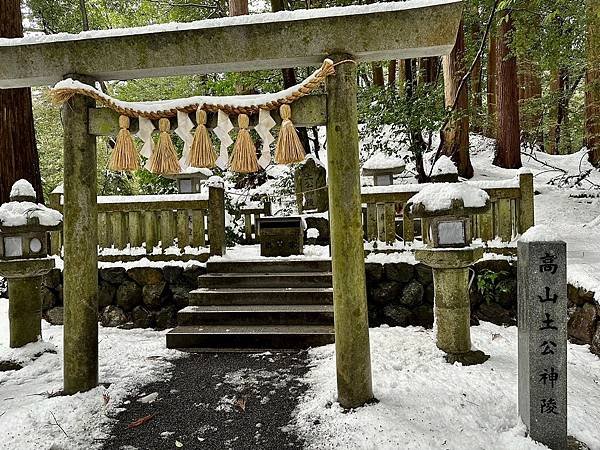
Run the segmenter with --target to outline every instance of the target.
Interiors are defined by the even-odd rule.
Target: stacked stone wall
[[[127,269],[120,267],[103,268],[99,270],[99,309],[101,325],[109,326],[165,329],[176,325],[176,312],[189,304],[189,292],[197,287],[197,278],[207,270],[200,265],[184,268],[177,266],[139,267]],[[434,288],[431,269],[421,264],[414,265],[406,263],[366,263],[366,271],[369,319],[370,327],[376,327],[385,324],[392,326],[420,326],[431,329],[433,323]],[[516,325],[517,313],[517,287],[516,262],[499,259],[481,261],[475,264],[470,291],[471,313],[471,324],[476,325],[481,321],[488,321],[500,325]],[[570,341],[576,344],[589,345],[592,352],[600,356],[600,307],[594,297],[594,293],[568,285],[568,332]],[[63,305],[62,300],[62,272],[55,268],[45,277],[42,288],[43,315],[52,324],[62,324]]]

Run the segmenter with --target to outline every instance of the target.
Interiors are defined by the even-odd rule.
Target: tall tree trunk
[[[548,154],[554,155],[558,154],[558,150],[560,142],[560,134],[559,132],[560,128],[558,122],[558,105],[559,103],[558,98],[561,92],[560,73],[559,69],[552,69],[550,72],[550,77],[549,90],[553,101],[549,113],[548,130],[547,134],[548,138],[546,146],[546,150]]]
[[[420,183],[427,181],[428,177],[425,171],[423,160],[423,155],[426,148],[426,144],[422,136],[421,130],[413,129],[409,130],[410,139],[415,160],[415,169],[417,173],[417,181]],[[417,81],[416,59],[404,59],[405,94],[408,101],[412,99],[416,93]]]
[[[600,167],[600,2],[597,0],[588,0],[586,13],[587,17],[587,61],[585,105],[586,143],[589,153],[589,160],[595,167]]]
[[[497,51],[498,65],[498,81],[497,90],[498,94],[497,123],[497,140],[494,164],[503,168],[521,168],[520,143],[520,128],[519,117],[517,68],[516,59],[510,50],[511,38],[514,32],[514,25],[510,11],[507,11],[501,19],[500,32]]]
[[[568,69],[564,68],[551,71],[551,77],[550,90],[555,100],[550,111],[550,119],[548,137],[548,154],[556,155],[562,152],[566,153],[570,153],[570,140],[568,130],[568,102],[569,76]]]
[[[440,72],[440,66],[438,57],[429,57],[420,59],[421,65],[422,81],[426,84],[434,84],[437,80],[439,76]]]
[[[382,63],[376,62],[371,63],[371,64],[373,76],[373,85],[379,87],[384,87],[385,85],[383,69],[383,68],[381,64]]]
[[[85,0],[79,0],[79,4],[82,22],[82,27],[83,31],[87,31],[90,29],[89,26],[89,20],[86,5]]]
[[[473,68],[471,75],[471,108],[470,115],[472,119],[470,123],[470,128],[473,132],[482,133],[482,119],[481,115],[482,103],[482,58],[478,58]],[[479,42],[481,38],[481,28],[480,23],[477,19],[472,26],[471,31],[472,42]]]
[[[229,0],[229,16],[235,16],[248,15],[249,13],[248,0]]]
[[[397,60],[391,60],[390,62],[389,60],[387,79],[387,84],[390,88],[395,89],[396,85],[397,71]]]
[[[489,47],[487,65],[487,126],[486,135],[491,138],[497,138],[497,133],[496,123],[497,121],[497,93],[498,63],[497,50],[498,40],[495,35],[490,35]]]
[[[442,153],[450,157],[457,167],[459,175],[470,179],[473,175],[473,168],[470,160],[469,149],[469,135],[468,90],[465,82],[462,89],[458,92],[460,82],[466,71],[465,62],[465,46],[464,25],[461,20],[455,45],[451,53],[443,58],[443,65],[445,96],[445,104],[447,108],[451,108],[458,93],[458,99],[454,111],[457,117],[450,122],[442,132],[444,136],[442,140],[443,144]]]
[[[297,80],[296,73],[294,68],[283,68],[282,70],[283,84],[284,90],[297,84]],[[308,132],[306,128],[297,128],[298,134],[306,153],[311,153],[310,141],[308,136]],[[284,11],[286,8],[286,0],[271,0],[272,11],[275,12]],[[318,137],[315,143],[315,153],[318,159]]]
[[[519,79],[519,97],[521,120],[521,127],[523,131],[524,140],[544,148],[543,137],[543,133],[540,132],[543,120],[542,109],[539,101],[542,95],[541,84],[538,65],[530,61],[524,61],[519,63],[518,77]]]
[[[32,110],[31,90],[27,88],[0,90],[0,204],[8,201],[11,188],[13,183],[22,178],[28,180],[33,186],[37,194],[38,201],[43,203],[43,195],[36,142]],[[0,5],[0,37],[14,38],[23,36],[20,0],[4,0]]]
[[[406,60],[400,59],[402,60],[398,60],[397,69],[397,76],[398,92],[401,96],[405,93],[406,73]]]

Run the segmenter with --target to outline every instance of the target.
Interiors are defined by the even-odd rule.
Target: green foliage
[[[363,156],[368,157],[377,152],[402,157],[413,162],[422,157],[423,153],[431,150],[432,137],[437,132],[447,113],[444,107],[442,82],[430,85],[422,83],[417,88],[414,95],[410,97],[403,94],[401,90],[390,88],[384,89],[376,87],[362,89],[359,93],[359,121],[365,125],[361,132],[363,143]],[[415,135],[420,133],[425,136],[425,149],[422,141],[415,139]]]
[[[480,272],[477,276],[477,289],[486,303],[489,304],[498,298],[499,294],[507,293],[508,289],[505,285],[501,284],[501,280],[509,274],[505,271],[495,272],[487,269]]]

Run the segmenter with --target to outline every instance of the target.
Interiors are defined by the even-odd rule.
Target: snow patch
[[[26,201],[24,202],[11,202],[5,203],[0,206],[0,226],[5,227],[14,227],[27,225],[28,221],[34,218],[38,219],[40,225],[49,227],[58,226],[62,221],[62,214],[41,204]]]
[[[519,241],[524,242],[552,242],[561,241],[561,239],[556,232],[556,231],[549,226],[544,224],[540,224],[532,227],[528,230],[520,237]]]
[[[416,204],[422,204],[426,211],[432,212],[446,210],[451,208],[454,201],[461,200],[466,208],[480,208],[485,206],[489,200],[489,195],[484,191],[466,183],[434,183],[425,187],[408,201],[411,211]]]
[[[436,162],[433,168],[432,175],[458,174],[458,170],[456,166],[452,160],[446,155],[442,155]]]
[[[378,152],[369,158],[363,165],[363,169],[372,170],[392,169],[396,168],[400,168],[405,166],[404,160],[396,156],[386,155],[382,153]]]
[[[10,198],[17,197],[31,197],[36,198],[36,193],[32,185],[28,181],[24,179],[20,179],[13,184],[10,194]]]
[[[380,402],[345,412],[337,402],[335,358],[335,345],[329,345],[310,350],[311,368],[305,379],[309,387],[296,409],[294,427],[306,441],[307,449],[488,449],[493,450],[516,449],[539,449],[543,447],[526,436],[526,430],[518,416],[517,399],[517,327],[506,328],[483,322],[479,326],[471,327],[473,346],[492,356],[485,364],[467,367],[447,364],[436,345],[433,331],[417,327],[383,327],[370,330],[372,371],[374,395]],[[600,406],[597,401],[597,378],[600,371],[600,360],[589,352],[588,347],[568,344],[568,432],[594,449],[600,449],[600,435],[596,432],[600,417]]]

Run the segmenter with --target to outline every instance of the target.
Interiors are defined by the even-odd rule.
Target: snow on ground
[[[568,270],[568,283],[598,293],[600,297],[600,220],[594,220],[600,218],[600,172],[596,170],[588,163],[586,150],[569,155],[548,155],[537,151],[530,156],[522,155],[523,167],[529,169],[534,173],[535,203],[535,223],[548,225],[559,237],[567,242]],[[516,175],[517,170],[502,169],[492,165],[493,155],[493,141],[477,136],[472,136],[472,160],[475,172],[475,181],[510,179]],[[591,169],[589,177],[576,186],[573,182],[574,176]],[[558,169],[565,170],[565,174]]]
[[[525,427],[517,417],[517,327],[504,328],[487,323],[471,328],[474,347],[492,356],[489,361],[479,366],[464,367],[458,364],[450,365],[443,360],[443,353],[436,348],[432,331],[417,327],[397,328],[382,327],[370,330],[374,395],[380,402],[345,413],[336,401],[336,388],[334,344],[310,350],[313,366],[305,378],[310,386],[297,409],[295,426],[307,440],[308,448],[321,449],[466,449],[505,450],[546,448],[525,437]],[[597,431],[600,420],[600,360],[589,352],[587,346],[568,345],[568,432],[595,450],[600,449],[600,436]]]
[[[18,371],[0,372],[0,448],[9,448],[13,450],[51,449],[98,449],[108,434],[111,419],[127,396],[136,394],[143,385],[164,378],[172,364],[168,360],[184,355],[178,351],[166,350],[164,332],[141,330],[121,330],[114,328],[99,328],[100,382],[104,384],[86,393],[48,398],[48,394],[62,390],[62,352],[63,326],[51,326],[43,321],[43,337],[45,342],[31,344],[21,349],[8,349],[8,301],[0,298],[0,360],[11,359],[22,363],[25,367]],[[54,349],[56,353],[45,353],[33,360],[35,353]]]

